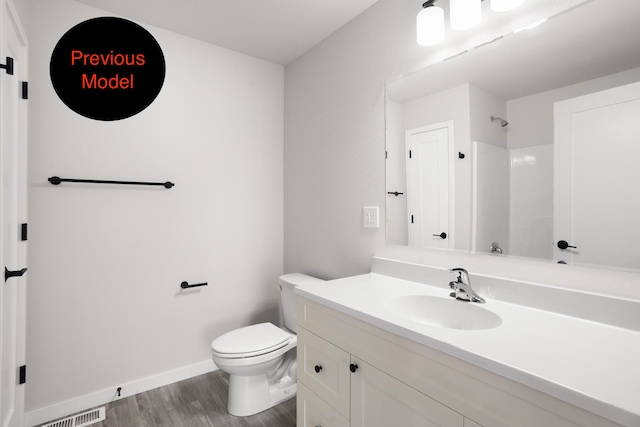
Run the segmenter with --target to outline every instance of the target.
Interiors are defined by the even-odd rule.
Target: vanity
[[[486,300],[485,304],[459,301],[450,297],[449,283],[456,277],[446,269],[374,256],[371,273],[332,281],[297,289],[298,369],[297,427],[363,427],[392,426],[499,427],[640,426],[640,316],[640,301],[619,298],[470,273],[472,288]]]

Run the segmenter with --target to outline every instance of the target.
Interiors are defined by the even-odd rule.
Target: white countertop
[[[492,299],[483,295],[487,303],[479,305],[501,316],[502,324],[492,329],[478,330],[463,330],[444,328],[414,321],[393,312],[385,304],[392,297],[402,295],[427,295],[447,298],[451,290],[373,273],[295,288],[295,293],[390,332],[438,350],[572,404],[626,426],[640,426],[640,332],[632,330]]]

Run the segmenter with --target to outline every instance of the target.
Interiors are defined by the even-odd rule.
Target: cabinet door
[[[298,368],[298,378],[306,387],[339,412],[344,418],[349,419],[350,413],[350,399],[349,388],[350,374],[349,370],[350,354],[302,328],[298,328],[297,362]]]
[[[347,420],[314,393],[309,391],[302,383],[298,383],[297,408],[297,427],[349,427],[349,421]]]
[[[352,404],[351,421],[351,427],[387,427],[391,426],[414,427],[464,427],[463,416],[392,377],[367,364],[353,358],[352,363],[359,367],[351,376],[351,400]]]

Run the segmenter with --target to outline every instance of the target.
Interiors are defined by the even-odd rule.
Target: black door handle
[[[577,248],[576,246],[572,246],[568,244],[568,242],[564,240],[561,240],[557,242],[558,249],[559,248],[563,250],[564,250],[568,248]]]
[[[434,237],[440,237],[441,239],[445,239],[447,238],[447,234],[444,232],[443,232],[439,234],[433,234]]]
[[[15,271],[11,271],[6,268],[8,267],[5,267],[5,283],[9,278],[14,277],[19,277],[23,275],[27,270],[27,268],[24,268],[20,270]]]

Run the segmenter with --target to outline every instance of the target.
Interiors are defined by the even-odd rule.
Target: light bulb
[[[432,46],[441,42],[444,38],[444,12],[442,8],[434,6],[430,6],[419,12],[417,16],[417,43],[422,46]]]
[[[514,9],[522,4],[526,0],[491,0],[491,9],[496,12],[502,12]]]
[[[474,26],[480,22],[481,18],[481,0],[450,0],[450,24],[453,30],[465,30]]]

